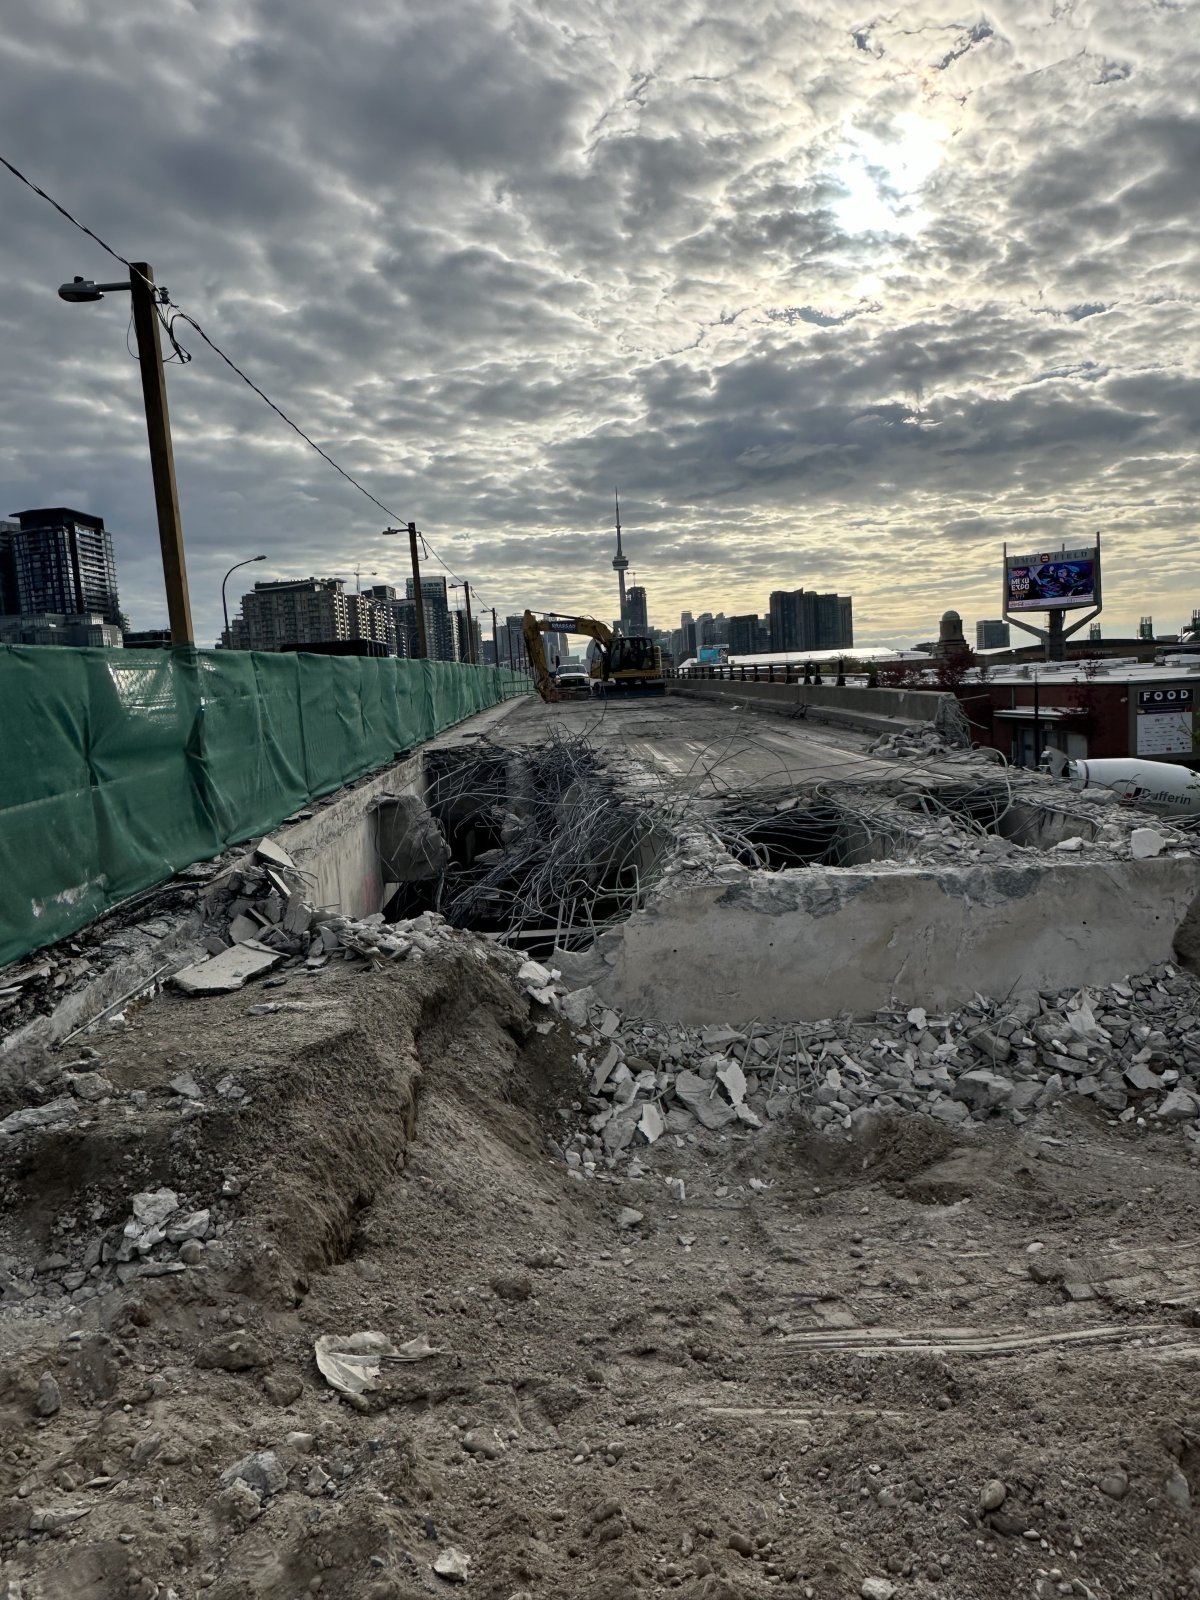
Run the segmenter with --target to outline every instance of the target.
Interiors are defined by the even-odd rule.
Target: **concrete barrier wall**
[[[735,1020],[817,1020],[846,1011],[863,1014],[894,1003],[938,1008],[963,1003],[976,991],[991,995],[1110,982],[1172,957],[1175,934],[1200,894],[1200,860],[1189,857],[1082,864],[989,864],[960,869],[800,869],[780,873],[742,872],[724,882],[665,888],[605,944],[612,965],[598,987],[630,1013],[690,1024]]]
[[[311,899],[318,905],[336,906],[349,917],[360,918],[381,910],[386,895],[383,867],[377,844],[377,822],[372,803],[383,795],[420,794],[422,787],[422,760],[419,755],[400,760],[382,772],[353,787],[303,821],[277,831],[274,837],[288,850],[299,868],[311,876]]]
[[[813,715],[874,731],[883,731],[896,724],[929,722],[935,714],[939,695],[933,692],[851,686],[793,684],[715,679],[679,679],[672,683],[672,692],[785,709],[806,705]]]

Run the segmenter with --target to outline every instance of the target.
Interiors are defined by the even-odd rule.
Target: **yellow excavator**
[[[581,634],[595,641],[599,649],[591,664],[590,674],[594,687],[597,683],[607,688],[665,694],[666,685],[660,648],[650,637],[642,635],[632,636],[615,635],[607,625],[593,618],[582,616],[569,617],[553,616],[538,618],[527,609],[523,616],[523,634],[537,692],[547,703],[559,700],[559,694],[546,658],[542,635],[548,632]]]

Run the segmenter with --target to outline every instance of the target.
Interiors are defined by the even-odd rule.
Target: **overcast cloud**
[[[1196,174],[1200,167],[1200,13],[1188,0],[1008,1],[972,12],[936,0],[878,11],[743,0],[721,12],[692,0],[120,0],[15,0],[0,36],[0,150],[127,256],[150,261],[176,301],[327,449],[430,541],[501,613],[534,603],[613,614],[611,491],[619,483],[630,558],[657,625],[677,626],[679,610],[765,611],[772,587],[853,591],[859,643],[925,639],[949,604],[971,621],[998,613],[1000,542],[1033,549],[1105,534],[1106,633],[1127,632],[1142,613],[1173,629],[1200,603],[1195,521],[1200,386]],[[68,307],[53,292],[65,277],[119,275],[102,251],[0,170],[0,474],[9,510],[60,502],[102,514],[114,532],[123,603],[136,626],[166,621],[139,389],[120,299]],[[261,575],[363,574],[403,582],[402,541],[379,538],[384,516],[313,455],[185,329],[195,361],[168,374],[194,613],[203,642],[217,637],[223,569],[262,550]]]

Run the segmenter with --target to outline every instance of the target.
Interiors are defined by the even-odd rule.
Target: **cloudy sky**
[[[1200,6],[1187,0],[1005,0],[977,11],[936,0],[881,9],[762,0],[322,0],[10,0],[0,41],[0,150],[130,259],[148,259],[175,299],[303,426],[503,612],[529,603],[613,613],[611,494],[619,483],[630,558],[657,625],[677,625],[680,610],[764,611],[772,587],[852,591],[860,644],[927,638],[950,604],[968,619],[997,614],[1001,541],[1030,550],[1105,534],[1106,633],[1128,632],[1142,613],[1173,629],[1200,603],[1195,521],[1200,400],[1196,202],[1200,149]],[[123,603],[137,626],[166,621],[140,397],[122,300],[68,307],[53,292],[63,278],[120,276],[98,247],[0,171],[0,477],[9,510],[61,502],[102,514],[114,531]],[[223,568],[262,550],[257,575],[404,578],[401,542],[378,537],[386,518],[289,433],[186,329],[193,362],[168,374],[194,613],[202,641],[217,636]]]

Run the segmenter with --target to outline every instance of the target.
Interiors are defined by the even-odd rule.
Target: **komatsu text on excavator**
[[[663,693],[666,687],[660,648],[652,639],[643,635],[629,636],[617,635],[603,622],[584,616],[567,617],[553,616],[538,618],[526,609],[523,618],[523,633],[537,691],[544,701],[551,702],[559,698],[553,675],[547,663],[542,635],[548,632],[581,634],[594,640],[599,648],[591,664],[592,685],[612,690]]]

